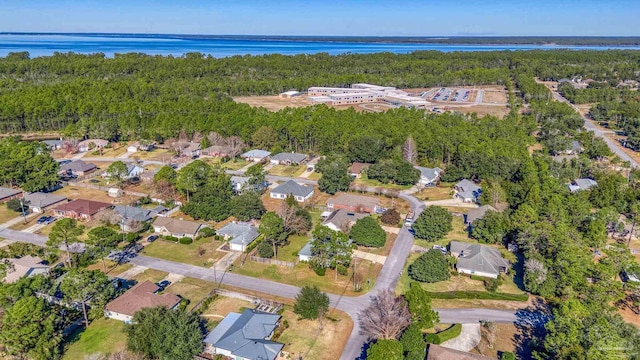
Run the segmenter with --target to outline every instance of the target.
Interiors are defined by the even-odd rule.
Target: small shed
[[[127,153],[136,153],[138,150],[138,145],[136,144],[134,144],[127,147]]]
[[[122,197],[123,193],[124,192],[120,189],[116,188],[109,188],[108,191],[108,196],[110,197],[117,198]]]
[[[281,98],[291,98],[302,95],[302,93],[295,90],[291,90],[282,93],[278,96]]]

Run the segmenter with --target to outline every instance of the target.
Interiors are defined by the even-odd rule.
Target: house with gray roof
[[[243,189],[248,182],[250,178],[249,177],[239,176],[231,176],[231,180],[233,191],[238,194],[242,192]]]
[[[283,152],[272,156],[270,162],[275,165],[290,165],[303,164],[308,159],[308,155],[304,154],[294,153],[287,153]]]
[[[135,164],[133,164],[129,163],[128,165],[127,163],[127,174],[124,179],[130,179],[135,177],[139,177],[140,175],[144,173],[144,168]],[[105,171],[102,175],[103,178],[107,178],[111,177],[111,174],[107,171]]]
[[[245,159],[246,161],[259,162],[260,162],[268,158],[271,154],[271,152],[264,150],[257,149],[253,149],[241,155],[241,158]]]
[[[22,190],[4,187],[0,187],[0,203],[4,203],[13,199],[21,198],[23,193]]]
[[[232,251],[240,251],[244,252],[248,246],[256,240],[259,236],[258,229],[250,224],[245,222],[231,222],[215,232],[218,235],[224,236],[225,240],[229,240],[229,246]]]
[[[303,202],[309,199],[313,195],[314,191],[313,186],[309,185],[303,185],[299,184],[293,180],[288,181],[279,185],[270,191],[270,197],[276,199],[286,199],[290,194],[294,197],[297,202]]]
[[[426,187],[430,186],[434,186],[437,184],[443,170],[439,168],[429,168],[417,166],[414,166],[414,168],[420,171],[420,178],[418,184]]]
[[[37,192],[32,193],[28,193],[24,195],[24,201],[33,212],[38,213],[43,213],[49,208],[60,203],[67,201],[67,198],[63,196],[60,196],[49,193]]]
[[[350,211],[346,209],[341,208],[332,212],[322,223],[321,225],[326,226],[335,231],[348,232],[351,227],[358,220],[365,217],[370,215],[367,213],[358,213]]]
[[[298,257],[299,261],[302,261],[309,262],[313,254],[312,253],[312,240],[311,238],[298,252]]]
[[[493,206],[489,205],[484,205],[482,206],[474,209],[470,209],[465,217],[465,224],[470,225],[475,221],[481,219],[485,216],[488,211],[492,211],[497,212],[497,211]]]
[[[467,179],[463,179],[454,185],[455,192],[454,197],[460,199],[464,202],[471,203],[477,202],[479,196],[481,192],[481,188],[472,181]]]
[[[204,352],[213,355],[221,355],[238,360],[275,360],[284,346],[283,344],[270,340],[279,324],[280,315],[261,312],[256,310],[246,309],[241,313],[230,312],[207,336],[204,340],[205,348]]]
[[[591,188],[598,185],[596,181],[592,179],[586,178],[582,178],[580,179],[573,180],[571,184],[567,184],[569,189],[572,193],[580,191],[592,189]]]
[[[500,273],[504,273],[508,270],[510,265],[508,261],[502,257],[500,251],[489,246],[452,241],[450,244],[450,249],[451,255],[457,258],[456,268],[458,272],[466,274],[474,275],[493,278],[497,278]]]
[[[61,139],[53,140],[47,140],[41,141],[46,145],[47,149],[48,149],[52,151],[62,149],[62,148],[64,145],[64,141],[60,138]]]
[[[23,277],[27,277],[44,274],[45,275],[49,273],[49,265],[43,262],[43,260],[36,256],[27,255],[20,258],[12,258],[3,260],[10,264],[5,276],[2,281],[6,283],[14,283]]]
[[[117,205],[113,209],[115,213],[119,215],[122,221],[121,226],[124,231],[131,231],[135,227],[135,223],[140,223],[147,222],[153,219],[153,217],[158,214],[149,209],[139,208],[131,206]]]
[[[92,163],[88,163],[81,160],[76,160],[69,163],[60,166],[60,171],[62,174],[66,174],[78,176],[83,176],[97,169],[96,165]]]

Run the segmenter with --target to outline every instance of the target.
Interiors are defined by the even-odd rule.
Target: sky
[[[640,0],[554,0],[445,0],[390,1],[374,0],[306,0],[302,1],[284,0],[277,1],[263,0],[154,0],[32,0],[26,1],[0,0],[0,32],[77,32],[257,35],[323,35],[346,36],[550,36],[640,36]]]

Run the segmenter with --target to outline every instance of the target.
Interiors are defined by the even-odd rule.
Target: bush
[[[446,341],[454,338],[460,335],[462,328],[462,324],[454,324],[449,328],[445,330],[435,334],[427,334],[425,337],[426,342],[430,344],[440,344]]]
[[[498,288],[502,283],[502,281],[498,279],[484,279],[483,282],[484,285],[487,290],[488,291],[494,293],[496,292]]]
[[[373,217],[366,217],[358,220],[351,229],[350,235],[354,242],[359,245],[369,247],[381,247],[385,245],[386,239],[386,233]]]
[[[390,225],[397,226],[401,219],[400,214],[396,209],[387,209],[381,217],[381,222],[386,225]]]
[[[348,267],[343,265],[339,265],[338,264],[337,269],[338,274],[345,276],[348,275]]]
[[[326,268],[322,267],[316,266],[311,265],[312,270],[319,276],[325,276],[326,272]]]
[[[517,360],[517,358],[515,354],[511,352],[501,352],[500,355],[500,360]]]
[[[417,238],[432,242],[442,239],[446,234],[452,230],[452,215],[444,208],[437,206],[429,206],[421,213],[415,221],[412,227]]]
[[[323,314],[325,314],[329,307],[330,300],[327,294],[323,293],[315,286],[303,286],[296,297],[296,301],[294,307],[294,312],[304,319],[316,319]]]
[[[180,301],[179,305],[179,309],[185,311],[190,302],[188,299],[184,298],[183,297]]]
[[[130,243],[133,243],[140,239],[141,237],[139,233],[127,233],[125,236],[126,241]]]
[[[443,254],[438,250],[432,249],[423,254],[410,265],[408,269],[408,273],[411,278],[418,281],[432,283],[447,280],[450,278],[449,265],[447,260]]]
[[[216,235],[216,231],[215,228],[209,227],[203,227],[199,232],[199,237],[204,238],[214,236]]]
[[[262,243],[263,237],[261,234],[257,239],[247,246],[245,250],[245,253],[249,253],[260,244]]]
[[[179,239],[177,237],[171,236],[165,236],[164,238],[165,240],[174,242],[178,242]]]
[[[260,243],[257,247],[257,251],[260,257],[266,258],[270,258],[274,257],[274,252],[272,246],[265,242],[260,242]]]
[[[187,245],[193,243],[193,239],[192,239],[188,237],[183,237],[179,239],[179,243]]]

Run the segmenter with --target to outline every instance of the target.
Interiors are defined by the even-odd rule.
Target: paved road
[[[23,231],[19,231],[10,229],[0,229],[0,238],[21,242],[30,243],[38,246],[45,247],[48,237],[27,232]],[[70,252],[84,252],[85,243],[72,243],[69,248]],[[60,249],[66,251],[65,247],[61,245]]]
[[[137,162],[133,159],[119,158],[95,157],[83,157],[82,160],[86,162],[112,162],[121,161],[126,163],[130,163]],[[166,165],[166,163],[161,161],[143,160],[142,161],[142,165]]]
[[[608,131],[604,131],[600,129],[586,116],[582,116],[584,120],[584,126],[587,130],[592,132],[598,137],[603,139],[613,153],[620,157],[624,161],[630,162],[632,168],[640,168],[640,165],[621,148],[616,142],[605,135]],[[579,109],[556,91],[552,91],[553,98],[558,101],[566,103],[570,105],[574,110],[580,114]]]

